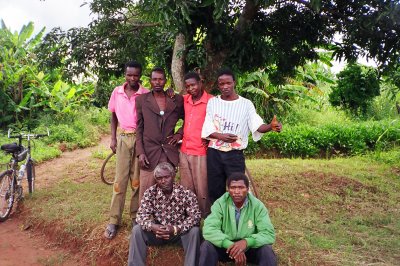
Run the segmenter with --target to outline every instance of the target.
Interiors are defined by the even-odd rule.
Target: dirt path
[[[64,266],[80,265],[79,258],[69,253],[68,250],[62,249],[47,241],[46,236],[37,232],[33,232],[24,226],[24,221],[19,217],[19,213],[12,213],[10,218],[6,222],[0,223],[0,266],[31,265],[66,265]],[[40,189],[50,185],[59,178],[59,173],[61,173],[70,166],[89,158],[93,151],[103,147],[107,148],[109,144],[109,136],[104,136],[101,140],[99,145],[97,146],[70,152],[64,152],[60,157],[39,165],[36,169],[36,176],[39,177],[36,183],[36,189]]]

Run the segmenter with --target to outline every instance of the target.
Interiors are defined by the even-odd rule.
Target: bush
[[[384,120],[382,121],[371,121],[358,123],[334,124],[327,124],[319,126],[300,125],[285,127],[281,133],[272,132],[264,135],[259,144],[255,143],[250,139],[246,154],[251,156],[258,155],[270,157],[300,157],[307,158],[339,156],[363,154],[369,151],[377,149],[386,149],[400,143],[400,120]]]
[[[380,94],[380,88],[378,75],[375,69],[368,67],[363,67],[357,64],[351,64],[338,74],[338,78],[337,86],[333,87],[329,99],[332,105],[341,107],[355,115],[359,114],[364,115],[371,103],[372,99]]]

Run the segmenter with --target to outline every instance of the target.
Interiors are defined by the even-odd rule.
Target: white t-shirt
[[[255,141],[260,140],[263,134],[256,130],[263,124],[262,118],[257,114],[253,103],[249,100],[240,96],[237,100],[229,101],[223,100],[219,95],[209,100],[206,111],[206,115],[202,130],[201,138],[205,138],[210,139],[208,147],[222,151],[239,150],[245,149],[248,144],[248,136],[251,131],[253,139]],[[215,132],[222,133],[230,133],[238,136],[238,140],[232,143],[227,143],[220,140],[209,138],[209,135]]]

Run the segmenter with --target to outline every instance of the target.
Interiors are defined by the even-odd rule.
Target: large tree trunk
[[[228,50],[222,50],[216,51],[213,46],[212,40],[205,41],[206,59],[206,67],[202,72],[203,78],[205,81],[205,86],[206,90],[210,91],[217,88],[216,85],[216,76],[217,72],[224,64],[228,56],[232,56]],[[241,14],[235,27],[235,32],[232,32],[232,34],[236,34],[240,36],[248,30],[258,11],[260,7],[261,1],[253,0],[246,0],[245,3],[242,14]]]
[[[181,93],[185,93],[185,90],[183,78],[185,73],[185,65],[184,65],[186,54],[186,50],[185,35],[182,33],[178,33],[175,40],[171,65],[171,69],[175,90]]]
[[[213,47],[212,43],[209,39],[205,44],[206,56],[206,65],[205,69],[201,71],[202,79],[203,77],[204,85],[205,89],[209,92],[216,88],[216,75],[217,73],[224,63],[226,59],[227,55],[227,51],[222,50],[220,51],[215,51]]]

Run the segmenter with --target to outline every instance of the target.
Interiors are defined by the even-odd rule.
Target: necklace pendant
[[[162,117],[165,113],[164,111],[160,111],[159,113]]]

